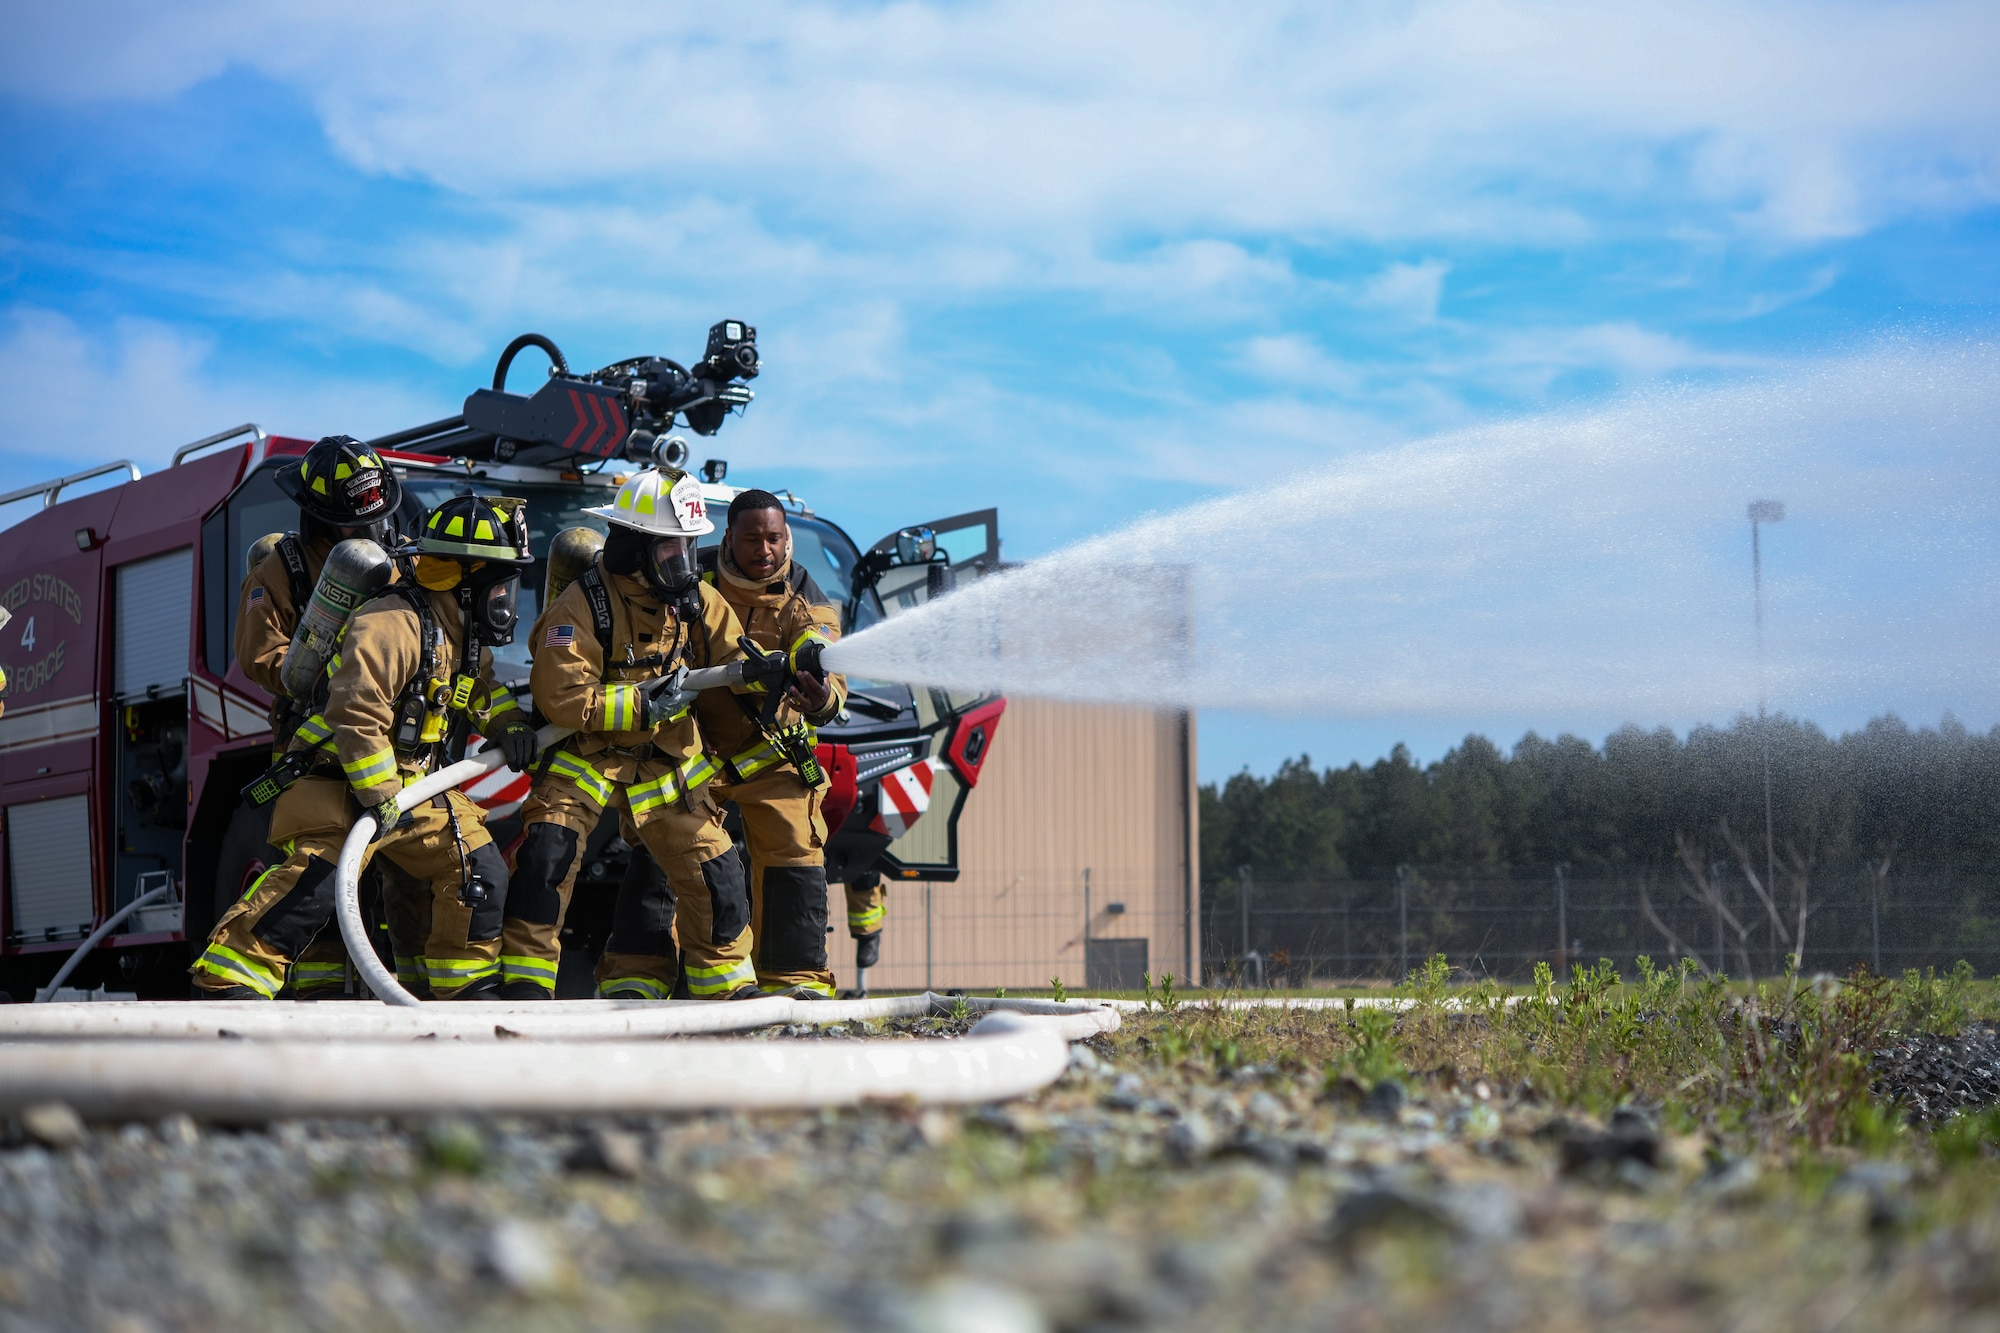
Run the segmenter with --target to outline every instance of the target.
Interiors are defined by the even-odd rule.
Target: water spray
[[[1769,681],[1775,703],[1872,715],[1888,705],[1917,713],[2000,705],[1990,665],[2000,649],[2000,351],[1975,345],[1891,348],[1734,387],[1661,389],[1600,409],[1505,422],[1349,458],[1247,494],[1214,496],[980,580],[846,638],[825,653],[825,667],[860,678],[1162,708],[1218,707],[1338,717],[1422,717],[1563,727],[1718,720],[1754,704],[1755,657],[1741,530],[1745,502],[1770,493],[1787,497],[1787,560],[1765,589],[1773,614]]]

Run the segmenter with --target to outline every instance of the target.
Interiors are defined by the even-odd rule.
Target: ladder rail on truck
[[[15,616],[0,637],[0,662],[10,678],[0,719],[0,991],[25,1000],[99,922],[163,881],[178,886],[177,901],[141,909],[70,981],[157,996],[186,994],[185,966],[219,914],[266,865],[261,816],[242,806],[239,791],[270,762],[269,697],[233,661],[234,616],[248,548],[260,536],[297,527],[297,507],[276,489],[274,472],[312,443],[245,425],[181,446],[169,467],[146,476],[122,461],[0,497],[0,503],[43,497],[43,507],[0,532],[0,600]],[[957,878],[957,821],[980,774],[1004,698],[860,680],[847,711],[821,733],[821,762],[835,778],[829,809],[847,808],[826,849],[831,882],[879,872],[892,881]],[[459,416],[374,440],[405,484],[408,513],[465,488],[528,498],[536,553],[647,459],[536,449],[468,428]],[[842,608],[846,632],[919,604],[960,578],[999,568],[998,517],[989,509],[897,530],[864,551],[843,530],[784,491],[801,558]],[[601,944],[628,853],[609,818],[589,842],[565,945],[583,958]],[[528,777],[503,771],[474,790],[503,846],[515,835]],[[500,654],[502,675],[527,686],[526,627],[539,611],[542,565],[523,574],[523,634]],[[123,483],[63,499],[63,492],[95,473],[128,472]],[[738,493],[713,465],[703,493],[720,510]]]

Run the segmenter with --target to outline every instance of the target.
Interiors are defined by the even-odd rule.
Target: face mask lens
[[[694,585],[697,580],[689,544],[684,538],[662,538],[653,543],[650,553],[656,587],[670,593],[682,592]]]
[[[517,604],[519,584],[518,576],[510,576],[486,590],[482,598],[482,618],[486,628],[502,643],[510,642],[518,615]]]

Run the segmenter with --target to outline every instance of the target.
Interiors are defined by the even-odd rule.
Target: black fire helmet
[[[333,527],[363,527],[385,522],[393,515],[401,496],[400,483],[374,449],[349,435],[327,436],[313,445],[298,464],[281,466],[275,479],[280,489],[307,514]]]

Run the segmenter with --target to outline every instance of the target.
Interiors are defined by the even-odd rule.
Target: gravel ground
[[[1878,1091],[1901,1106],[1912,1122],[1932,1123],[1960,1113],[2000,1103],[2000,1035],[1991,1024],[1970,1024],[1959,1036],[1907,1035],[1874,1055]]]
[[[58,1110],[27,1118],[0,1151],[0,1330],[664,1328],[938,1330],[948,1333],[1030,1333],[1034,1330],[1587,1326],[2000,1328],[2000,1211],[1990,1162],[1945,1172],[1920,1154],[1778,1163],[1730,1157],[1705,1140],[1663,1133],[1642,1109],[1596,1122],[1487,1086],[1321,1090],[1317,1079],[1260,1066],[1223,1075],[1146,1059],[1140,1018],[1123,1037],[1076,1046],[1069,1075],[1041,1096],[1002,1106],[949,1111],[889,1105],[829,1112],[576,1121],[287,1122],[231,1130],[187,1121],[82,1127]],[[1913,1095],[1952,1085],[1936,1042],[1893,1048]],[[1993,1033],[1962,1038],[1969,1066],[1992,1069]],[[854,1027],[776,1030],[769,1040],[853,1038]],[[949,1019],[893,1025],[900,1035],[953,1035]]]

